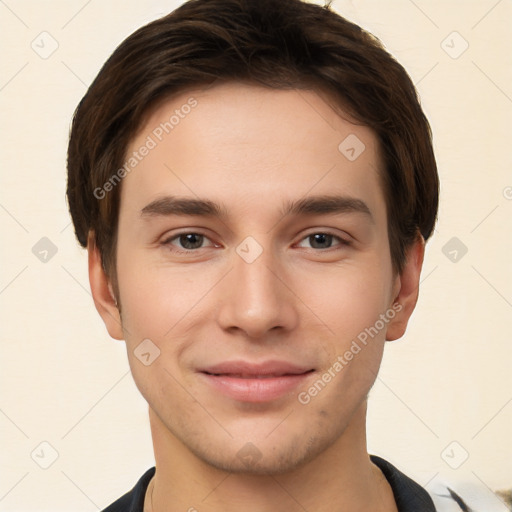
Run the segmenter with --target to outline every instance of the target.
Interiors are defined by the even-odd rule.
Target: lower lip
[[[236,400],[246,402],[267,402],[281,397],[291,392],[301,384],[312,372],[302,374],[263,378],[248,378],[230,377],[226,375],[214,375],[202,373],[210,385],[225,395]]]

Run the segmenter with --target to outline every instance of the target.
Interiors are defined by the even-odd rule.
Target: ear
[[[396,293],[393,308],[397,313],[394,318],[389,322],[386,334],[386,341],[392,341],[401,338],[405,333],[408,321],[413,312],[417,302],[419,291],[419,281],[424,257],[425,247],[425,241],[419,233],[416,240],[407,250],[406,257],[406,261],[402,272],[396,276]]]
[[[95,307],[102,318],[109,333],[112,338],[120,340],[124,339],[120,314],[111,283],[103,267],[101,256],[95,241],[95,237],[93,232],[89,233],[87,248],[88,252],[88,260],[89,280]]]

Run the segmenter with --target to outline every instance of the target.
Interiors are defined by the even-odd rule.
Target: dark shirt
[[[402,473],[391,464],[385,460],[372,454],[370,457],[373,463],[378,466],[388,481],[392,489],[397,506],[399,512],[436,512],[432,499],[425,489]],[[149,483],[155,472],[154,466],[142,476],[133,489],[109,506],[102,512],[143,512],[144,500],[146,490]]]

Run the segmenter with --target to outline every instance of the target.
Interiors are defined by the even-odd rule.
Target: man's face
[[[273,90],[242,84],[231,83],[184,93],[158,107],[129,146],[127,157],[137,150],[140,160],[123,180],[117,247],[117,273],[123,332],[134,380],[151,408],[153,426],[162,440],[181,445],[211,465],[232,471],[279,472],[296,468],[335,443],[346,428],[364,418],[365,400],[380,365],[386,333],[394,315],[390,311],[400,287],[400,277],[393,274],[388,239],[385,202],[379,175],[382,171],[375,134],[368,128],[341,119],[315,92]]]

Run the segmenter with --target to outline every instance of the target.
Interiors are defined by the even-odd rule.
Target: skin
[[[274,90],[243,83],[223,83],[204,90],[186,91],[156,107],[128,148],[127,155],[141,146],[149,134],[192,96],[198,103],[122,181],[116,266],[118,291],[116,306],[112,282],[105,273],[91,232],[89,247],[90,282],[96,306],[112,338],[125,340],[133,378],[148,403],[157,470],[147,494],[146,510],[168,511],[258,511],[397,510],[390,487],[378,468],[370,462],[366,446],[366,397],[376,378],[386,341],[402,337],[417,299],[425,243],[421,237],[409,249],[404,270],[399,276],[393,272],[388,239],[386,209],[379,173],[383,172],[376,135],[367,127],[357,125],[333,110],[326,97],[313,91]],[[234,359],[250,361],[284,360],[313,369],[297,389],[277,399],[261,403],[248,403],[228,397],[212,388],[196,370],[206,365]],[[316,382],[351,345],[353,340],[396,303],[402,306],[371,341],[307,404],[301,404],[296,396]],[[282,216],[282,209],[288,201],[331,194],[362,200],[371,212],[349,211]],[[142,214],[147,205],[166,196],[211,200],[222,206],[223,216]],[[349,134],[355,134],[366,146],[356,161],[349,161],[337,148]],[[160,356],[146,367],[133,353],[143,339],[149,339],[160,349]],[[235,249],[250,235],[263,250],[257,259],[248,264]],[[251,442],[257,455],[246,461],[236,454]],[[194,249],[176,235],[199,232]],[[332,233],[319,244],[315,233]]]

